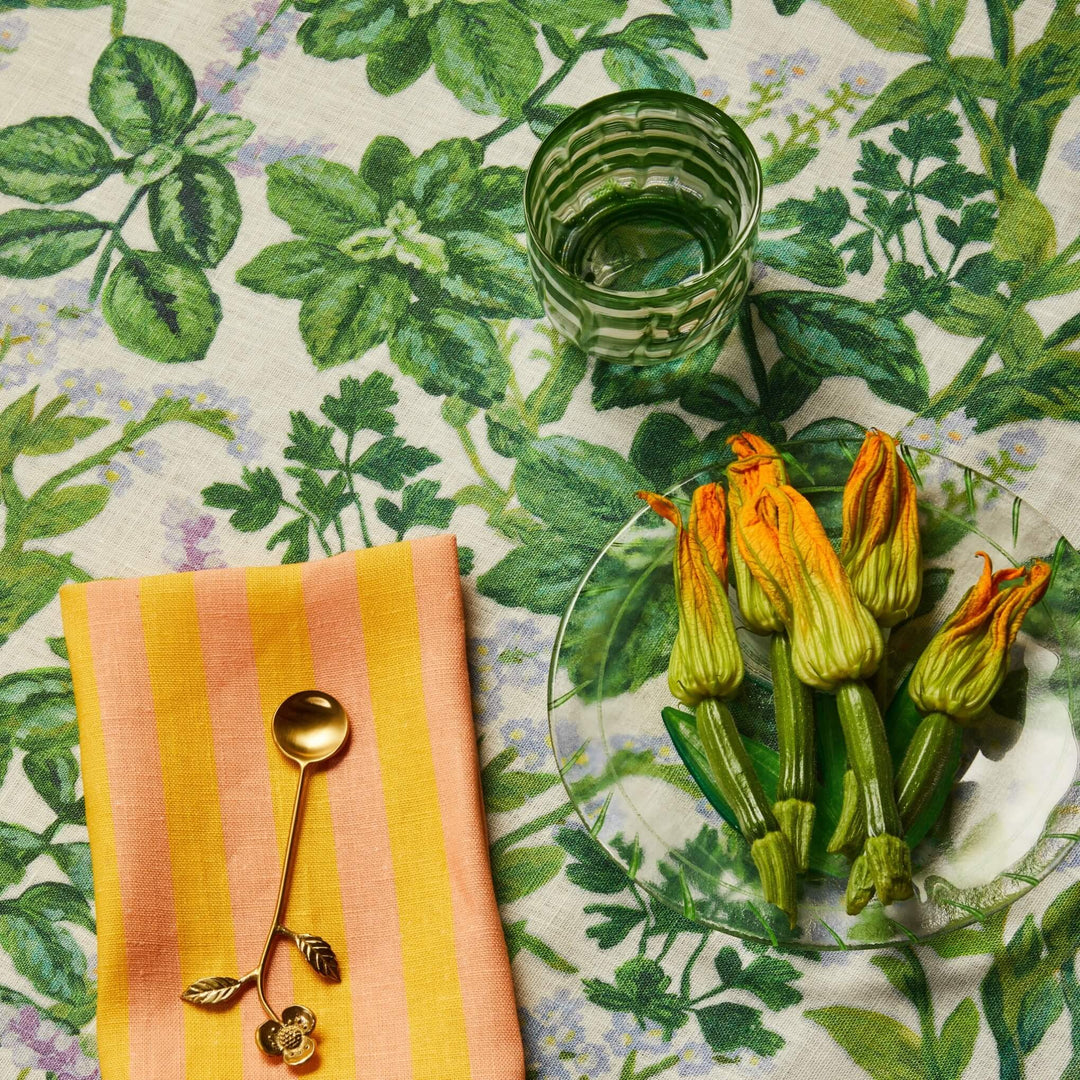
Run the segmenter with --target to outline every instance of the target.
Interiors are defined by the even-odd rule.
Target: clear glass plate
[[[1055,579],[1045,600],[1029,614],[1012,655],[1010,676],[980,731],[966,731],[959,772],[939,821],[913,853],[916,898],[884,908],[875,900],[855,918],[844,912],[845,876],[811,872],[802,879],[797,928],[763,900],[748,846],[703,797],[668,736],[661,710],[677,705],[666,685],[666,658],[677,627],[671,564],[673,529],[643,507],[605,547],[575,592],[556,637],[549,678],[549,723],[560,774],[585,825],[641,888],[689,918],[743,937],[814,948],[867,948],[924,938],[977,921],[1022,895],[1047,875],[1080,836],[1079,752],[1072,720],[1074,658],[1063,655],[1064,617],[1071,609],[1067,582],[1080,574],[1077,554],[1046,519],[988,478],[939,456],[921,452],[908,455],[917,477],[925,562],[924,600],[917,617],[890,632],[887,648],[889,695],[896,710],[906,698],[906,676],[918,654],[975,579],[982,565],[974,553],[985,549],[997,568],[1040,557],[1054,561]],[[837,438],[783,444],[792,482],[813,502],[832,540],[839,542],[842,489],[860,442]],[[734,610],[748,675],[731,709],[743,734],[775,747],[766,641],[743,628]],[[687,502],[696,485],[723,476],[715,469],[698,474],[668,493]]]

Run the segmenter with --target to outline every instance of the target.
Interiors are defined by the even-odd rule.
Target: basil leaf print
[[[790,291],[757,294],[751,299],[762,320],[776,336],[781,353],[806,374],[819,376],[846,375],[864,379],[873,391],[888,402],[919,410],[928,402],[928,378],[911,332],[903,323],[877,313],[874,305],[829,294]]]
[[[383,341],[398,324],[409,304],[409,285],[401,274],[393,270],[373,271],[354,265],[349,271],[325,278],[305,297],[300,313],[299,328],[310,354],[318,367],[323,368],[347,362],[361,356],[375,345]]]
[[[343,165],[313,157],[295,157],[272,165],[267,168],[267,199],[272,212],[287,222],[296,234],[335,244],[360,227],[379,223],[378,208],[374,194],[357,174]]]
[[[401,141],[382,137],[369,146],[358,172],[321,158],[299,157],[269,166],[267,195],[270,208],[306,240],[271,246],[238,272],[237,281],[259,291],[303,299],[299,327],[311,357],[320,368],[356,359],[389,337],[393,362],[433,394],[455,394],[481,408],[501,399],[510,373],[487,325],[477,318],[537,317],[540,313],[524,248],[501,218],[517,219],[521,211],[508,209],[520,195],[523,178],[520,170],[481,167],[482,150],[468,139],[446,139],[414,158]],[[438,355],[441,348],[450,349],[453,358]]]
[[[0,275],[33,279],[61,273],[100,250],[87,295],[91,307],[103,293],[102,312],[122,345],[153,360],[168,362],[199,360],[206,355],[220,319],[220,302],[199,267],[216,267],[232,247],[240,227],[241,209],[234,180],[221,162],[234,156],[254,126],[239,116],[192,116],[196,99],[195,78],[181,57],[165,45],[141,38],[118,36],[97,59],[89,90],[90,108],[99,122],[130,157],[115,159],[103,135],[75,117],[38,117],[0,131],[0,191],[37,203],[70,203],[116,173],[128,186],[127,204],[106,221],[83,211],[14,209],[0,215]],[[146,205],[151,230],[161,252],[133,252],[121,233],[141,205]],[[7,339],[0,335],[0,359],[8,351]],[[72,319],[90,314],[73,309]]]
[[[530,17],[544,25],[571,29],[583,27],[593,23],[604,23],[622,16],[627,9],[627,0],[579,0],[572,4],[563,3],[562,0],[527,0],[525,7]]]
[[[440,4],[430,40],[435,70],[440,80],[472,111],[488,115],[512,115],[538,82],[542,69],[542,61],[534,40],[535,32],[529,20],[506,0],[493,0],[483,4],[462,3],[457,0],[445,0]]]
[[[163,253],[177,259],[187,259],[199,266],[216,267],[232,247],[240,226],[241,208],[234,181],[230,173],[218,162],[211,158],[187,155],[176,171],[151,187],[149,195],[149,217],[154,238]]]
[[[426,320],[407,314],[392,336],[390,342],[390,357],[402,372],[414,378],[427,393],[438,395],[456,395],[464,401],[483,409],[503,397],[510,374],[510,368],[488,326],[479,319],[445,308],[434,308]]]
[[[112,270],[102,297],[103,314],[122,345],[150,358],[165,363],[200,361],[206,354],[221,318],[221,305],[202,270],[188,263],[174,260],[154,251],[132,251]]]
[[[705,54],[698,44],[690,27],[684,20],[672,15],[646,15],[635,19],[619,32],[605,39],[610,46],[603,56],[604,68],[614,83],[622,90],[656,88],[692,93],[694,88],[693,81],[678,61],[661,50],[673,49],[703,58]]]
[[[368,54],[366,65],[366,73],[370,87],[381,95],[391,96],[414,84],[431,66],[433,56],[428,31],[428,20],[417,18],[392,22],[378,37]]]
[[[109,227],[89,214],[77,211],[16,209],[0,215],[0,273],[15,278],[35,278],[52,275],[75,265],[94,252]]]
[[[239,269],[237,273],[238,283],[254,291],[288,299],[303,299],[310,293],[316,290],[323,279],[346,276],[355,271],[355,265],[348,257],[332,248],[307,240],[290,240],[267,247],[249,263]]]
[[[173,50],[157,42],[137,37],[121,37],[112,42],[104,51],[95,66],[90,88],[90,106],[99,122],[125,151],[138,154],[156,143],[181,134],[181,128],[192,114],[196,99],[195,81],[190,69]]]
[[[0,192],[36,203],[67,203],[99,185],[113,169],[113,155],[103,137],[83,121],[69,116],[36,118],[0,130]]]

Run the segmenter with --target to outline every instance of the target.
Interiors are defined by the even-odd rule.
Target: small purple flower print
[[[842,70],[839,77],[841,85],[847,85],[851,90],[860,95],[872,95],[878,92],[885,83],[887,73],[883,67],[875,63],[866,61],[849,66]]]
[[[58,281],[50,302],[53,327],[61,338],[81,342],[97,336],[104,326],[104,320],[99,310],[95,309],[89,298],[90,278],[82,279],[66,279]]]
[[[251,50],[269,58],[278,58],[288,45],[292,34],[300,22],[300,16],[294,12],[286,12],[276,15],[279,5],[275,3],[257,4],[254,13],[237,12],[227,17],[222,24],[225,34],[222,43],[231,51],[242,52]]]
[[[677,1075],[684,1077],[705,1077],[711,1075],[715,1063],[712,1050],[707,1044],[701,1041],[691,1041],[675,1051],[678,1055]]]
[[[597,774],[602,768],[603,761],[591,740],[582,745],[581,733],[575,721],[556,721],[555,744],[558,750],[558,764],[567,780],[574,781],[589,773]]]
[[[141,417],[149,408],[151,400],[144,390],[130,387],[123,374],[115,370],[106,368],[93,371],[68,370],[60,373],[57,380],[60,391],[67,395],[74,411],[80,415],[91,413],[126,422]]]
[[[654,760],[662,762],[675,762],[679,760],[670,740],[666,735],[624,734],[614,733],[609,736],[607,741],[611,752],[615,753],[623,750],[635,753],[647,751],[651,752]]]
[[[793,78],[804,78],[812,74],[817,68],[821,58],[807,49],[803,48],[786,59],[787,70]]]
[[[1013,461],[1017,464],[1033,467],[1047,451],[1046,442],[1034,427],[1024,426],[1006,430],[999,438],[999,449],[1006,452]]]
[[[496,656],[502,678],[522,688],[531,688],[543,685],[546,681],[553,642],[551,637],[538,628],[534,620],[511,618],[500,622],[495,636],[500,645]]]
[[[903,442],[918,449],[940,453],[948,457],[955,447],[963,445],[974,432],[977,421],[968,417],[962,408],[948,414],[938,421],[920,417],[911,421],[901,434]]]
[[[569,995],[544,999],[532,1010],[519,1009],[528,1075],[536,1080],[577,1080],[582,1076],[599,1076],[607,1072],[609,1065],[608,1053],[602,1045],[584,1042],[585,1033],[584,1002]]]
[[[227,166],[239,177],[247,177],[260,175],[268,165],[296,156],[325,156],[333,150],[336,144],[314,140],[281,139],[277,140],[261,136],[245,144],[237,153],[235,159]]]
[[[180,572],[222,567],[226,565],[220,549],[212,542],[212,534],[217,522],[212,515],[201,512],[199,508],[189,501],[171,500],[163,511],[160,519],[170,542],[164,553],[164,560],[173,570]]]
[[[502,700],[490,656],[491,651],[490,646],[484,639],[470,640],[468,652],[473,713],[475,722],[482,728],[496,719],[501,709]]]
[[[724,824],[723,819],[709,801],[703,797],[695,801],[695,810],[699,816],[705,822],[718,829],[722,828]]]
[[[18,1007],[0,1005],[0,1046],[8,1051],[17,1068],[16,1077],[35,1077],[35,1073],[22,1070],[40,1070],[46,1075],[57,1080],[92,1080],[99,1076],[97,1062],[86,1054],[78,1037],[67,1033],[41,1015],[32,1006]],[[0,1056],[0,1065],[5,1063]]]
[[[573,1056],[570,1060],[574,1076],[594,1076],[598,1077],[606,1073],[609,1067],[609,1058],[607,1050],[598,1043],[580,1043],[572,1052]]]
[[[24,19],[17,17],[13,17],[5,19],[0,19],[0,54],[9,53],[14,53],[25,40],[29,31],[29,25]]]
[[[944,452],[948,454],[950,448],[962,445],[974,432],[977,421],[968,417],[962,408],[947,414],[940,422],[941,442]]]
[[[134,481],[134,476],[130,468],[120,460],[115,459],[106,465],[100,466],[96,471],[98,483],[105,485],[114,494],[122,494],[130,488]]]
[[[257,457],[265,439],[252,428],[253,411],[249,399],[235,395],[211,380],[205,380],[197,384],[187,385],[158,385],[153,388],[154,398],[165,397],[186,398],[195,409],[218,409],[224,412],[226,421],[232,429],[234,438],[226,443],[226,449],[230,455],[244,461],[252,460]]]
[[[757,60],[750,63],[747,68],[750,82],[765,86],[773,85],[783,80],[786,74],[786,59],[776,54],[764,54]]]
[[[603,1037],[614,1054],[625,1056],[632,1051],[649,1054],[667,1054],[671,1052],[670,1040],[665,1039],[663,1029],[648,1022],[644,1030],[631,1013],[613,1013],[612,1018],[612,1025]]]
[[[721,101],[728,96],[729,88],[727,81],[715,76],[707,76],[698,80],[696,84],[696,90],[697,96],[713,103]]]
[[[160,444],[152,440],[144,439],[134,444],[131,451],[124,459],[143,471],[155,475],[160,475],[164,461],[164,454]]]
[[[214,112],[227,113],[236,111],[240,106],[256,74],[256,69],[253,65],[242,68],[224,61],[217,61],[208,65],[204,75],[197,85],[200,100],[208,104]]]
[[[288,22],[293,28],[301,22],[302,16],[297,12],[287,10],[283,12],[281,8],[289,6],[276,0],[257,0],[253,9],[254,17],[262,24],[268,22]]]
[[[536,718],[509,719],[499,730],[506,746],[515,748],[518,755],[513,767],[529,772],[548,771],[555,765],[546,723]]]
[[[59,336],[54,324],[53,312],[48,302],[23,290],[0,298],[0,383],[5,388],[20,386],[30,378],[49,368],[56,361]]]
[[[1062,148],[1060,152],[1060,158],[1071,170],[1080,172],[1080,133],[1076,133]]]
[[[552,637],[529,620],[510,617],[500,621],[491,634],[471,639],[469,643],[470,674],[475,720],[482,726],[496,721],[502,708],[505,693],[510,690],[529,691],[545,686],[553,641]]]
[[[801,98],[794,98],[780,106],[780,115],[784,117],[792,116],[804,111],[808,111],[810,107],[810,103],[807,99]]]
[[[929,418],[919,417],[912,420],[902,432],[902,441],[907,445],[930,452],[935,451],[939,445],[939,432],[937,422]]]

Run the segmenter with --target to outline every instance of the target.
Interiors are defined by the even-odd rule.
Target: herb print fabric
[[[530,1076],[538,1080],[767,1075],[919,1080],[1080,1076],[1080,859],[1071,859],[1013,909],[932,945],[866,954],[783,954],[715,934],[646,898],[577,825],[547,742],[544,680],[558,617],[590,560],[632,509],[635,488],[661,489],[726,455],[725,436],[745,426],[773,439],[881,425],[918,450],[939,450],[1021,495],[1077,542],[1075,474],[1080,466],[1080,15],[1075,0],[536,0],[111,0],[0,0],[0,777],[0,1078],[78,1080],[96,1076],[94,918],[73,702],[55,594],[65,581],[302,559],[446,529],[458,534],[470,622],[473,689],[496,884],[513,963]],[[678,88],[721,106],[745,125],[762,158],[767,186],[753,292],[724,340],[675,364],[646,370],[593,364],[545,326],[530,280],[521,236],[523,172],[540,138],[575,105],[621,87]],[[619,673],[631,687],[662,670],[673,627],[655,617]],[[676,763],[667,743],[620,748],[619,770],[655,774]],[[1080,588],[1080,563],[1070,548],[1057,570]],[[987,497],[975,479],[956,504]]]

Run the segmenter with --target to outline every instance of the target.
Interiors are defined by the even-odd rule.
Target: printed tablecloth
[[[1080,106],[1080,13],[1068,0],[640,0],[111,0],[0,0],[0,493],[4,506],[0,604],[0,1078],[67,1080],[95,1076],[95,929],[73,706],[56,593],[66,580],[294,560],[446,529],[458,534],[470,623],[473,688],[496,882],[514,970],[530,1074],[538,1080],[765,1075],[921,1080],[1080,1076],[1080,859],[1071,859],[1011,911],[933,945],[868,953],[782,954],[723,937],[655,905],[597,850],[570,809],[546,739],[545,674],[559,616],[580,576],[643,486],[658,490],[725,454],[724,437],[746,426],[774,439],[880,424],[918,449],[939,449],[1030,501],[1076,542],[1080,456]],[[521,182],[538,139],[574,106],[615,88],[679,88],[725,108],[748,129],[765,163],[765,209],[752,295],[724,342],[671,366],[641,370],[591,364],[542,322],[522,245]],[[661,622],[637,644],[629,680],[661,671],[668,642]],[[648,769],[670,746],[627,746],[626,769]],[[1080,587],[1080,568],[1070,548],[1057,569]],[[1071,617],[1065,664],[1074,667],[1080,635]]]

